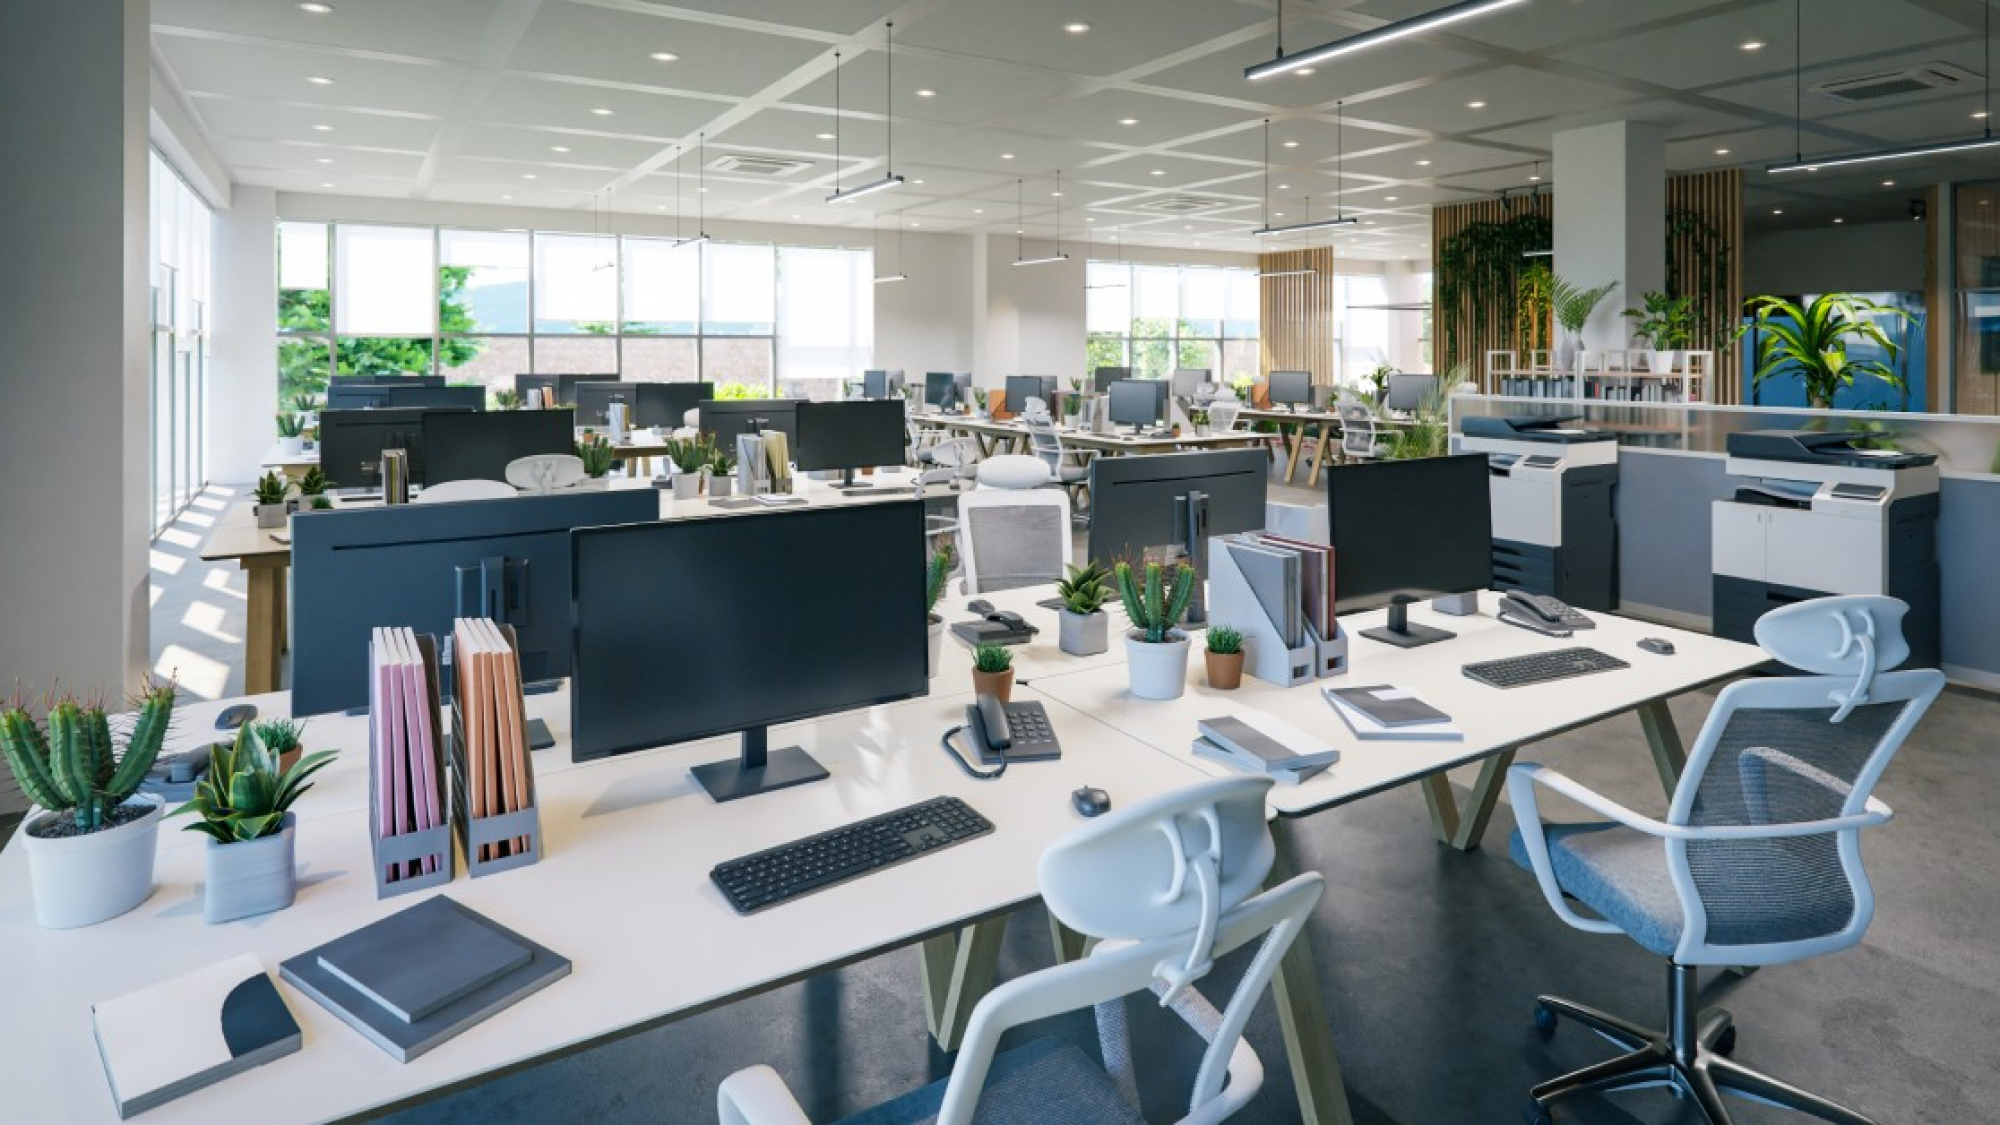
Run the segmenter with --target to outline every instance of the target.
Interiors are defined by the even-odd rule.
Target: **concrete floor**
[[[1421,798],[1407,789],[1287,824],[1304,863],[1330,882],[1310,933],[1358,1123],[1514,1122],[1533,1083],[1608,1056],[1610,1047],[1574,1026],[1541,1040],[1529,1020],[1536,992],[1554,992],[1653,1024],[1663,1017],[1664,967],[1627,939],[1574,932],[1552,917],[1531,878],[1504,855],[1512,816],[1503,802],[1482,851],[1462,856],[1432,842]],[[1740,1060],[1892,1122],[1967,1123],[2000,1119],[2000,1047],[1988,1030],[2000,1002],[2000,943],[1992,938],[2000,894],[1990,809],[2000,786],[2000,757],[1991,753],[2000,703],[1984,693],[1949,690],[1887,773],[1878,794],[1902,815],[1868,836],[1865,851],[1878,899],[1878,918],[1862,946],[1821,960],[1708,982],[1704,994],[1737,1014]],[[948,1073],[950,1062],[925,1037],[916,953],[908,949],[501,1079],[395,1116],[398,1122],[711,1121],[715,1085],[735,1069],[765,1061],[784,1075],[814,1120],[833,1120]],[[195,694],[239,692],[242,575],[190,559],[194,547],[164,542],[155,558],[155,648]],[[1625,717],[1580,730],[1524,752],[1638,808],[1658,814],[1665,807],[1636,720]],[[1192,1038],[1135,1006],[1144,1092],[1151,1119],[1175,1117],[1197,1054]],[[1266,1087],[1236,1121],[1264,1123],[1299,1119],[1274,1015],[1265,1003],[1248,1031],[1268,1070]],[[1575,1103],[1558,1121],[1618,1123],[1698,1122],[1698,1114],[1658,1089]],[[1000,966],[1003,979],[1052,964],[1042,913],[1030,909],[1011,924]],[[1684,738],[1693,739],[1711,698],[1697,693],[1673,705]],[[1095,1049],[1088,1015],[1036,1028]],[[1743,1125],[1800,1119],[1758,1104],[1734,1102]],[[660,956],[717,956],[716,951],[682,950],[661,933]],[[1240,955],[1211,978],[1226,986],[1243,967]]]

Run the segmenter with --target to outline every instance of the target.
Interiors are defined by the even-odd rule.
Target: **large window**
[[[284,399],[322,393],[331,374],[443,374],[454,382],[509,388],[516,373],[585,374],[632,380],[745,383],[759,392],[832,399],[869,364],[872,355],[873,265],[869,251],[724,243],[680,244],[668,239],[562,233],[288,222],[279,224],[279,368]]]
[[[151,347],[150,352],[150,467],[154,533],[166,529],[205,483],[205,398],[207,390],[212,211],[156,152],[150,162]]]
[[[1391,362],[1390,313],[1384,306],[1390,302],[1387,283],[1380,274],[1341,274],[1336,276],[1335,314],[1340,361],[1339,383],[1357,385],[1382,365]]]
[[[1231,382],[1259,377],[1258,282],[1255,270],[1091,262],[1087,270],[1086,318],[1088,366],[1130,366],[1139,378],[1164,378],[1177,368],[1210,369],[1218,381]]]

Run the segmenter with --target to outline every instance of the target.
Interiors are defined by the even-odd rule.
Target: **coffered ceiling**
[[[1330,237],[1355,257],[1427,257],[1430,207],[1555,182],[1548,156],[1555,131],[1623,118],[1659,125],[1675,171],[1744,164],[1753,227],[1901,219],[1923,184],[1992,175],[2000,162],[1988,154],[1772,178],[1762,166],[1793,155],[1971,135],[1984,125],[1982,0],[1537,0],[1293,75],[1248,83],[1242,69],[1275,54],[1277,10],[1266,0],[404,0],[153,0],[155,61],[188,101],[237,180],[283,190],[654,213],[696,205],[697,148],[709,163],[700,205],[717,218],[1052,236],[1059,216],[1065,238],[1250,251],[1266,208],[1265,119],[1270,119],[1269,209],[1277,223],[1346,212],[1362,223]],[[1291,0],[1284,5],[1284,43],[1293,51],[1440,7],[1444,0]],[[1973,75],[1960,85],[1852,102],[1812,92],[1816,84],[1939,62]],[[895,171],[903,187],[832,206],[824,196]],[[791,167],[777,175],[718,170],[728,158],[773,158]],[[1794,59],[1807,90],[1795,140]],[[893,85],[883,48],[886,22],[896,24]]]

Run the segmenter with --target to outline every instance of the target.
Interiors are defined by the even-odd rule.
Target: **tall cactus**
[[[1134,627],[1144,631],[1148,643],[1164,643],[1185,615],[1197,577],[1192,567],[1184,563],[1175,565],[1169,577],[1159,563],[1146,563],[1142,580],[1135,577],[1130,563],[1120,561],[1115,568],[1116,582],[1129,619]]]
[[[110,812],[135,794],[163,745],[175,699],[174,685],[149,682],[138,701],[137,715],[122,755],[117,753],[108,715],[100,703],[81,703],[73,697],[62,697],[49,707],[44,729],[19,701],[0,711],[0,752],[26,795],[45,810],[71,813],[78,829],[88,832],[104,827]]]

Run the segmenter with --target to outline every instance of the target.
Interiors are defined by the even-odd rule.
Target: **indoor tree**
[[[1858,375],[1877,379],[1901,391],[1905,380],[1882,360],[1849,360],[1847,353],[1851,340],[1878,345],[1893,361],[1901,350],[1874,318],[1886,315],[1914,320],[1906,311],[1849,293],[1821,294],[1805,307],[1779,296],[1763,295],[1750,300],[1754,320],[1738,329],[1737,336],[1754,330],[1757,341],[1757,368],[1752,379],[1757,386],[1774,377],[1796,375],[1803,380],[1809,404],[1815,408],[1830,408],[1838,389],[1853,386]]]

